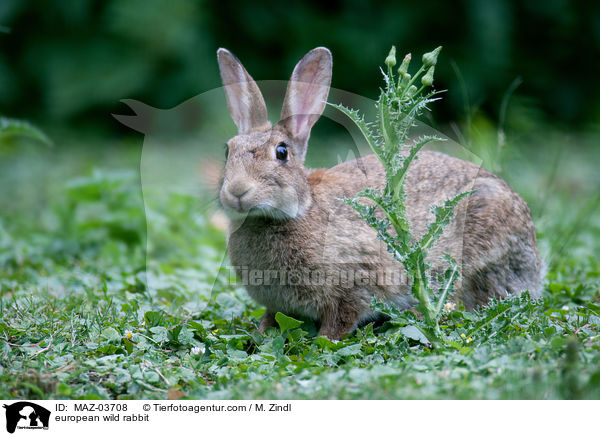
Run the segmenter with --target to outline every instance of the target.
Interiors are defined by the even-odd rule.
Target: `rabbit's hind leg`
[[[261,334],[265,332],[267,328],[276,326],[275,313],[267,308],[264,314],[260,324],[258,328],[258,333],[262,333]]]
[[[360,313],[355,304],[351,304],[348,300],[341,299],[337,301],[337,305],[324,308],[321,314],[321,328],[320,326],[319,336],[324,336],[333,340],[339,340],[345,335],[354,331],[358,322]]]

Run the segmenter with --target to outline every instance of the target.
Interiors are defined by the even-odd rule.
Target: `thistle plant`
[[[435,348],[444,343],[445,338],[439,326],[439,322],[446,300],[453,290],[454,284],[459,275],[457,263],[447,254],[444,259],[448,265],[439,288],[435,290],[429,272],[431,265],[426,262],[428,252],[453,217],[455,207],[459,201],[471,192],[466,192],[446,200],[443,205],[431,208],[435,219],[428,224],[426,232],[417,239],[411,232],[405,206],[406,200],[405,183],[408,170],[412,162],[419,157],[417,153],[429,142],[443,140],[435,136],[424,136],[414,139],[409,139],[409,134],[417,119],[428,108],[428,104],[438,99],[439,92],[432,89],[435,67],[441,47],[423,55],[421,68],[413,75],[408,73],[412,55],[406,54],[395,75],[394,70],[396,64],[395,47],[392,47],[385,61],[386,71],[382,70],[385,84],[376,103],[376,119],[368,123],[359,112],[340,105],[332,105],[349,117],[358,127],[372,150],[381,162],[385,170],[385,187],[381,190],[372,188],[362,191],[353,198],[343,200],[355,209],[366,222],[377,231],[378,236],[386,245],[388,250],[404,267],[411,284],[411,292],[418,302],[417,308],[423,315],[423,322],[417,326]],[[376,216],[376,209],[383,211],[383,219]]]

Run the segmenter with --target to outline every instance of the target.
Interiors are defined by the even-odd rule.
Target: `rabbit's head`
[[[227,160],[225,166],[219,196],[221,204],[233,218],[248,214],[270,216],[276,218],[295,218],[301,215],[310,207],[311,199],[310,186],[307,180],[304,160],[311,129],[324,110],[331,82],[332,64],[331,52],[321,47],[312,50],[305,55],[296,66],[289,81],[281,113],[281,120],[273,127],[268,119],[265,102],[257,85],[237,58],[230,52],[222,48],[218,50],[218,61],[229,110],[233,120],[238,128],[238,135],[230,139],[226,145]]]

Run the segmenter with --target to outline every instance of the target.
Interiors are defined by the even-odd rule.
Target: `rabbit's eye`
[[[283,161],[287,160],[288,154],[287,148],[287,144],[286,144],[282,142],[277,145],[275,150],[277,159]]]

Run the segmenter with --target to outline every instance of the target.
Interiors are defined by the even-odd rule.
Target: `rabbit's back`
[[[445,253],[452,254],[461,266],[462,279],[456,295],[469,310],[486,303],[491,297],[504,297],[508,294],[518,294],[527,289],[534,298],[541,294],[541,283],[544,267],[537,250],[536,235],[529,208],[524,200],[502,179],[475,164],[440,153],[423,151],[411,167],[406,183],[407,201],[407,211],[412,227],[418,236],[426,230],[426,224],[434,219],[430,208],[462,192],[474,191],[457,205],[455,216],[430,254],[430,261],[435,265]]]
[[[402,308],[413,302],[402,265],[394,259],[376,233],[354,210],[339,199],[353,196],[365,188],[383,188],[385,181],[384,169],[374,154],[330,168],[311,171],[306,175],[311,187],[312,203],[306,214],[295,219],[280,221],[263,218],[249,218],[228,238],[231,262],[238,267],[244,266],[251,270],[268,271],[287,271],[291,276],[257,284],[246,283],[247,289],[254,298],[273,310],[319,319],[319,306],[333,304],[340,298],[350,298],[359,312],[367,313],[372,295],[396,302]],[[542,265],[537,252],[534,228],[527,204],[501,179],[471,163],[436,152],[422,151],[410,167],[406,182],[407,212],[413,234],[417,237],[423,234],[433,218],[431,208],[462,192],[475,191],[458,204],[455,216],[431,250],[427,260],[441,273],[446,267],[441,258],[449,253],[462,267],[462,281],[458,283],[457,296],[469,310],[493,297],[503,297],[507,292],[518,293],[527,289],[535,296],[539,295]]]
[[[535,230],[529,209],[525,201],[500,178],[475,164],[439,152],[421,151],[409,169],[406,182],[406,210],[413,236],[416,240],[426,232],[428,224],[434,220],[432,208],[463,192],[472,190],[472,194],[460,201],[455,209],[455,215],[431,249],[427,259],[436,273],[443,273],[448,265],[442,260],[447,253],[459,263],[462,278],[457,284],[457,296],[469,310],[487,302],[490,297],[504,297],[508,294],[518,294],[528,289],[533,297],[540,296],[543,265],[537,250]],[[368,187],[383,188],[386,179],[383,167],[375,155],[369,155],[363,158],[341,164],[329,170],[319,170],[309,177],[317,203],[323,203],[331,218],[327,228],[327,240],[322,248],[325,260],[339,260],[350,265],[365,262],[385,272],[403,268],[388,252],[384,243],[376,239],[375,231],[365,224],[353,209],[337,199],[352,196]],[[409,294],[409,284],[403,276],[400,285],[388,286],[378,284],[377,291],[388,297]],[[410,295],[399,299],[403,304],[411,300]]]

